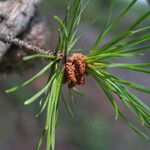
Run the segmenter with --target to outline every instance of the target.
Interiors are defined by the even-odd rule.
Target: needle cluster
[[[149,18],[150,14],[149,10],[144,13],[128,30],[114,37],[109,41],[102,45],[103,40],[129,11],[136,4],[137,0],[132,0],[129,4],[116,18],[113,22],[110,22],[110,19],[113,12],[116,0],[111,0],[112,4],[110,9],[110,13],[107,18],[103,31],[99,35],[89,50],[86,56],[81,53],[73,53],[74,49],[74,46],[80,38],[81,34],[79,36],[77,31],[83,13],[89,1],[85,0],[74,0],[71,6],[68,6],[67,9],[66,14],[63,20],[56,16],[54,17],[60,27],[58,29],[58,40],[56,49],[54,55],[42,54],[37,54],[25,57],[24,59],[25,61],[37,58],[45,58],[47,62],[46,66],[30,79],[24,83],[14,87],[6,91],[7,93],[15,91],[27,85],[42,75],[47,71],[49,71],[49,78],[47,82],[44,87],[33,96],[25,101],[25,105],[29,105],[36,101],[40,101],[39,102],[41,109],[37,116],[39,116],[45,109],[47,110],[46,115],[45,127],[36,149],[38,150],[40,149],[44,139],[46,138],[46,150],[54,150],[55,144],[55,131],[58,117],[59,113],[59,102],[60,96],[65,104],[67,110],[72,114],[72,110],[69,104],[69,101],[65,100],[63,93],[63,87],[64,81],[68,83],[70,98],[73,99],[72,93],[75,92],[81,94],[75,87],[77,85],[84,85],[85,79],[86,74],[91,75],[96,82],[102,89],[106,95],[108,99],[114,108],[116,116],[115,118],[121,117],[132,129],[140,135],[149,138],[144,133],[137,128],[135,126],[127,117],[121,109],[119,105],[116,100],[116,96],[119,98],[121,103],[134,114],[144,127],[150,128],[150,107],[146,104],[137,96],[134,93],[130,92],[130,87],[141,92],[150,93],[150,88],[144,86],[127,80],[122,79],[116,75],[112,75],[109,71],[111,69],[118,68],[123,69],[150,74],[150,63],[138,63],[132,64],[116,62],[114,63],[112,58],[119,59],[124,58],[133,58],[145,55],[140,51],[148,50],[150,49],[150,45],[143,43],[149,41],[150,41],[150,25],[142,28],[138,28],[139,25],[147,19]],[[57,54],[61,52],[61,56]],[[83,49],[78,49],[82,52]],[[139,37],[136,35],[140,33]]]

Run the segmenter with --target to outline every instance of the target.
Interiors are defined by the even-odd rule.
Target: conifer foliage
[[[137,72],[142,72],[148,74],[150,73],[150,68],[149,70],[150,63],[129,64],[125,63],[121,63],[113,62],[111,58],[133,58],[143,55],[142,51],[150,49],[149,45],[138,46],[145,41],[150,41],[150,25],[142,28],[137,27],[150,16],[150,11],[145,12],[145,14],[136,21],[127,31],[120,34],[110,40],[103,45],[101,43],[107,34],[109,34],[111,31],[128,12],[136,4],[137,0],[132,0],[125,8],[116,18],[113,22],[109,22],[114,6],[115,0],[113,0],[111,11],[106,21],[103,31],[100,33],[95,42],[88,51],[88,54],[85,55],[83,49],[80,50],[80,53],[76,52],[74,48],[75,45],[81,37],[78,33],[78,27],[83,13],[87,5],[90,5],[88,0],[74,0],[67,8],[66,14],[63,20],[57,16],[53,16],[59,26],[58,30],[58,34],[57,45],[54,53],[46,54],[37,54],[29,56],[22,58],[26,61],[33,59],[45,58],[48,64],[36,74],[32,78],[20,85],[7,90],[6,93],[14,92],[20,88],[26,86],[39,77],[48,71],[50,71],[49,78],[47,82],[43,88],[33,96],[25,101],[24,105],[30,105],[36,101],[40,101],[40,98],[45,98],[43,103],[41,105],[41,111],[36,115],[38,116],[46,110],[45,127],[42,135],[36,148],[38,150],[40,149],[43,142],[46,138],[46,150],[54,150],[55,146],[55,132],[58,118],[59,114],[59,102],[60,96],[69,111],[72,115],[72,110],[68,103],[65,99],[62,90],[62,84],[68,83],[67,88],[72,91],[78,92],[75,85],[84,85],[88,76],[91,75],[104,92],[110,102],[113,106],[115,111],[115,118],[122,117],[127,124],[136,132],[140,135],[149,138],[144,133],[134,126],[134,124],[130,121],[127,118],[117,103],[115,95],[117,95],[126,108],[128,109],[138,118],[142,125],[148,128],[150,127],[150,107],[144,103],[141,99],[131,92],[130,93],[129,87],[146,93],[150,93],[150,88],[145,87],[136,83],[122,79],[114,75],[109,72],[110,69],[118,68],[136,71]],[[139,37],[135,35],[141,33]]]

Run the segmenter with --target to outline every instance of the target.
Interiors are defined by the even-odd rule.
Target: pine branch
[[[31,52],[39,54],[52,55],[53,53],[49,50],[41,49],[40,47],[32,45],[33,44],[29,44],[23,41],[16,38],[14,38],[10,35],[5,35],[7,34],[0,33],[0,40],[5,43],[12,44],[19,47],[20,48],[26,51],[33,51]]]
[[[55,130],[57,122],[58,116],[58,107],[59,99],[62,89],[62,84],[68,83],[68,87],[70,92],[75,85],[85,85],[85,77],[89,74],[94,78],[97,83],[103,90],[106,95],[113,106],[115,110],[116,114],[116,119],[120,116],[133,130],[143,137],[148,138],[145,134],[134,126],[130,120],[125,116],[120,107],[117,103],[114,94],[118,96],[120,100],[125,106],[129,110],[140,120],[141,124],[150,129],[150,107],[146,104],[139,98],[135,95],[129,91],[129,88],[135,89],[146,93],[150,93],[150,88],[145,87],[142,85],[119,78],[117,75],[112,75],[107,69],[119,68],[131,70],[150,74],[150,68],[149,70],[150,63],[135,64],[115,63],[111,60],[108,61],[108,58],[133,58],[144,54],[132,53],[133,52],[137,52],[143,50],[149,49],[150,45],[137,48],[133,48],[139,44],[150,40],[150,33],[145,33],[138,37],[128,38],[135,34],[150,30],[150,26],[135,30],[138,26],[141,23],[145,20],[150,16],[150,11],[147,12],[132,25],[128,30],[112,39],[102,46],[99,45],[104,38],[112,29],[122,18],[133,7],[137,0],[132,0],[128,5],[111,25],[103,31],[97,39],[96,42],[89,51],[89,52],[86,56],[81,53],[73,53],[70,57],[70,52],[73,52],[73,48],[76,43],[79,39],[79,36],[77,36],[77,29],[84,9],[87,3],[83,0],[74,0],[72,6],[68,8],[65,18],[62,21],[59,17],[55,16],[55,18],[60,27],[58,30],[58,42],[54,54],[48,51],[42,49],[36,46],[31,45],[26,43],[11,36],[0,33],[0,38],[3,42],[16,45],[26,50],[31,51],[39,54],[28,56],[23,60],[28,60],[36,58],[47,58],[48,60],[46,66],[30,79],[18,86],[16,86],[6,91],[8,93],[14,92],[19,89],[27,85],[49,70],[49,77],[47,82],[43,88],[33,96],[25,101],[25,104],[28,105],[37,101],[40,97],[44,97],[46,99],[42,104],[40,101],[41,110],[38,114],[38,116],[44,111],[47,106],[47,111],[45,127],[42,135],[37,146],[36,150],[40,150],[42,144],[46,135],[47,137],[46,146],[46,150],[54,150],[55,144]],[[68,104],[65,100],[65,105],[70,109]],[[70,94],[71,100],[73,97],[71,91]],[[61,53],[61,59],[58,57]]]

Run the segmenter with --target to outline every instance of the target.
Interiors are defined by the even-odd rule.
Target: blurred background
[[[79,87],[79,90],[82,90],[85,96],[79,96],[74,93],[75,116],[71,117],[66,110],[62,102],[60,100],[60,106],[59,119],[57,129],[56,146],[56,150],[130,150],[149,150],[150,146],[150,141],[142,138],[131,130],[122,119],[114,120],[114,110],[104,94],[91,77],[89,76],[84,87]],[[33,150],[42,132],[42,128],[44,124],[44,114],[38,118],[35,117],[39,109],[38,103],[31,106],[24,106],[23,104],[24,100],[28,98],[41,88],[47,80],[47,75],[41,77],[40,79],[33,82],[32,86],[27,87],[20,90],[14,94],[5,94],[5,90],[24,81],[29,78],[38,71],[38,68],[42,68],[45,63],[40,61],[33,67],[27,69],[19,74],[15,73],[9,74],[0,74],[0,150]],[[92,0],[84,14],[80,27],[81,32],[90,26],[86,33],[82,37],[75,47],[87,49],[91,46],[102,29],[105,19],[109,12],[111,0]],[[63,17],[69,0],[44,0],[40,8],[40,11],[47,20],[51,34],[51,38],[49,40],[49,46],[52,50],[56,44],[56,33],[57,26],[53,18],[54,14]],[[116,35],[127,30],[130,25],[139,17],[150,8],[146,0],[139,0],[132,10],[125,16],[104,41],[105,42]],[[144,85],[150,87],[150,80],[149,75],[123,70],[113,70],[112,73],[125,79],[127,79]],[[112,15],[112,21],[127,4],[131,0],[118,0],[116,7]],[[146,51],[144,57],[139,57],[133,60],[123,60],[131,63],[150,62],[150,52]],[[142,128],[137,120],[127,111],[125,107],[121,106],[124,111],[130,119],[134,121],[136,125],[144,131],[150,136],[150,131]],[[136,91],[133,91],[149,105],[150,105],[150,96]],[[150,25],[150,20],[146,19],[139,27]],[[68,101],[70,100],[68,94],[67,87],[65,84],[64,87],[65,95]],[[99,19],[91,25],[91,23],[95,18]],[[142,43],[146,45],[147,43]]]

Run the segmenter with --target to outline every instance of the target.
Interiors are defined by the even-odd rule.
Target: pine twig
[[[32,51],[32,52],[40,54],[51,55],[54,53],[50,52],[50,50],[41,49],[40,47],[32,45],[33,44],[29,44],[23,41],[13,37],[9,34],[5,35],[7,34],[0,33],[0,40],[5,43],[12,44],[19,47],[20,48],[22,48],[24,50]]]

